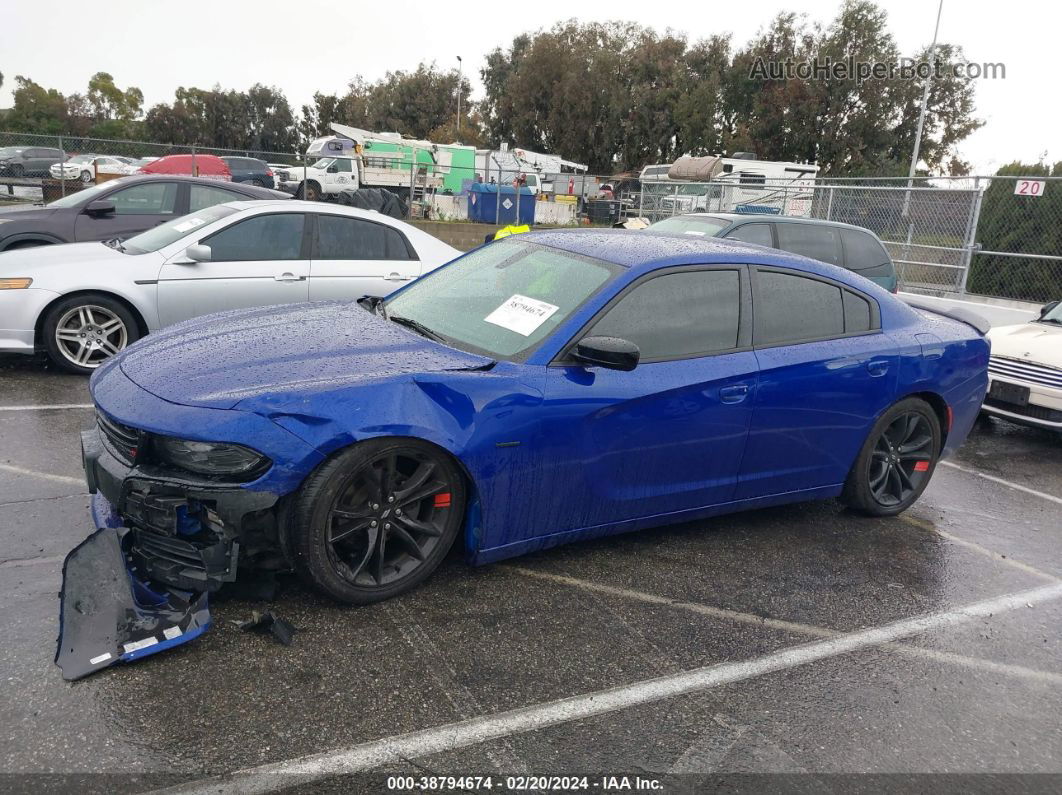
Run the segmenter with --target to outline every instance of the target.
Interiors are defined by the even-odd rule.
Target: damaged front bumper
[[[60,629],[55,660],[66,680],[75,680],[120,662],[129,662],[193,640],[208,629],[211,624],[207,594],[169,589],[158,589],[143,580],[128,556],[129,531],[125,528],[103,527],[91,535],[68,555],[64,563],[60,610]]]
[[[82,432],[82,456],[89,492],[103,497],[106,503],[93,499],[93,514],[98,528],[108,521],[129,528],[128,554],[139,572],[152,581],[188,591],[214,591],[236,579],[239,565],[249,563],[274,570],[287,567],[282,557],[275,509],[278,497],[272,493],[184,478],[150,465],[128,464],[116,457],[104,443],[98,428]]]

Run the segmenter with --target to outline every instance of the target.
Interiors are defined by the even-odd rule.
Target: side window
[[[702,355],[732,349],[737,346],[740,316],[740,276],[737,270],[676,272],[653,278],[635,287],[594,324],[589,334],[624,338],[638,345],[643,361]]]
[[[352,173],[351,159],[338,158],[334,161],[334,165],[339,173]]]
[[[868,301],[855,293],[845,290],[843,294],[844,322],[846,333],[868,332],[871,328],[871,309]]]
[[[723,236],[726,238],[770,247],[774,246],[771,230],[769,225],[765,223],[753,223],[740,226]]]
[[[258,216],[239,222],[200,242],[211,247],[211,261],[248,261],[293,260],[300,258],[305,215],[298,213],[280,213]]]
[[[175,213],[176,200],[178,185],[172,182],[153,182],[151,183],[135,185],[112,193],[107,198],[114,202],[117,215],[171,215]]]
[[[757,273],[754,307],[754,344],[759,345],[775,345],[838,336],[845,334],[845,314],[842,302],[842,292],[839,287],[820,281],[791,274],[761,270]]]
[[[405,238],[399,231],[387,225],[341,216],[321,214],[317,218],[317,239],[313,258],[325,260],[406,260],[413,259]]]
[[[215,205],[233,201],[244,201],[248,198],[241,194],[222,188],[211,186],[192,184],[190,188],[189,203],[189,214]]]
[[[778,239],[778,248],[835,265],[842,265],[842,256],[840,238],[837,227],[800,223],[777,223],[776,228]]]
[[[856,230],[846,229],[841,229],[841,236],[843,241],[846,267],[851,270],[856,271],[871,269],[890,262],[890,258],[881,244],[868,233]]]

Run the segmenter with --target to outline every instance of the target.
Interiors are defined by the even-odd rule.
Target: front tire
[[[50,359],[61,369],[78,374],[90,374],[103,362],[140,338],[138,323],[132,314],[123,304],[105,295],[90,293],[61,300],[48,311],[43,326],[44,342]]]
[[[942,447],[942,433],[939,419],[931,406],[919,398],[908,398],[893,405],[876,422],[863,446],[847,479],[841,496],[842,502],[852,509],[871,516],[892,516],[903,512],[919,498],[931,479]]]
[[[90,184],[93,180],[93,174],[89,171],[86,170],[81,172],[80,177],[80,181],[84,184]]]
[[[323,464],[300,489],[292,511],[289,541],[295,570],[306,583],[328,597],[347,604],[369,604],[393,597],[414,588],[436,569],[458,537],[464,515],[465,489],[460,470],[444,452],[416,439],[392,438],[371,440],[354,445]]]

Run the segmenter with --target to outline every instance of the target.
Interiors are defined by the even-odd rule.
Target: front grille
[[[985,405],[1015,414],[1047,422],[1058,423],[1062,422],[1062,410],[1057,410],[1041,406],[1030,404],[1023,406],[990,398],[985,398]]]
[[[141,441],[141,431],[122,424],[106,416],[103,412],[97,411],[96,416],[97,424],[106,443],[111,452],[125,462],[131,464],[135,462]]]
[[[991,355],[988,369],[990,373],[1031,383],[1062,389],[1062,369],[1054,368],[1043,364]]]

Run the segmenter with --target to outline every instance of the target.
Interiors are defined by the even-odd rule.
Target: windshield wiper
[[[1058,318],[1040,318],[1035,322],[1048,323],[1052,323],[1062,325],[1062,319]]]
[[[430,339],[437,341],[444,341],[443,337],[414,319],[400,316],[388,315],[387,319],[397,324],[408,328]]]

